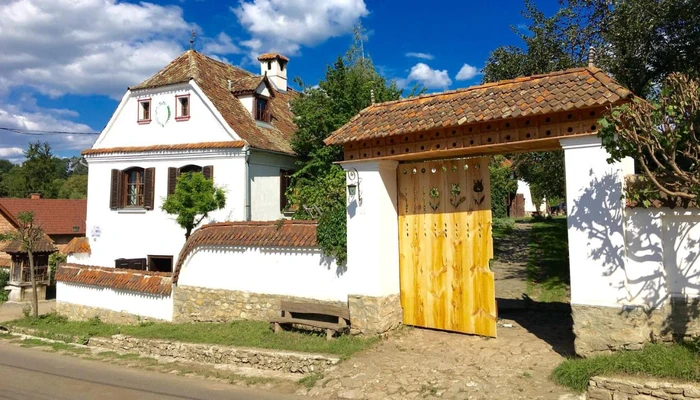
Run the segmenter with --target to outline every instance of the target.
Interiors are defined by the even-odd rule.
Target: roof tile
[[[63,264],[57,269],[55,277],[56,281],[61,282],[108,287],[114,289],[134,291],[166,296],[170,294],[172,289],[172,277],[169,273],[123,269],[80,265],[76,264]]]
[[[11,198],[0,198],[0,204],[10,213],[16,218],[19,213],[25,211],[30,211],[34,212],[35,221],[39,223],[46,234],[50,235],[61,234],[84,235],[86,232],[86,220],[87,200],[83,199],[74,200],[64,199],[51,199]]]

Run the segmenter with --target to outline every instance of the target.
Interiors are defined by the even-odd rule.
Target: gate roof
[[[388,138],[419,132],[529,117],[534,117],[587,109],[599,109],[631,99],[634,95],[597,67],[585,67],[496,82],[472,87],[375,104],[366,108],[324,141],[327,145],[343,144],[347,147],[349,143]]]

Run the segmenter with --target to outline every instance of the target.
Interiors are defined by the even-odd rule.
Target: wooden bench
[[[323,304],[281,301],[281,316],[275,317],[270,320],[271,325],[274,332],[279,332],[284,326],[299,325],[303,325],[325,330],[327,338],[327,340],[331,340],[335,333],[341,333],[348,330],[350,318],[349,310],[347,307]]]

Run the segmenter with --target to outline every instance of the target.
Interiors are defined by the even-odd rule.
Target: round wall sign
[[[165,126],[171,117],[171,113],[169,105],[165,101],[161,101],[157,106],[155,110],[155,117],[156,121],[161,127]]]

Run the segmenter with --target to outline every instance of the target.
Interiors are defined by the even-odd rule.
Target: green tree
[[[648,185],[632,186],[627,195],[648,208],[653,200],[663,200],[672,206],[681,205],[686,207],[693,202],[697,205],[700,194],[700,79],[693,80],[682,74],[671,74],[664,83],[658,101],[653,103],[640,100],[614,108],[601,122],[600,135],[606,148],[611,155],[611,161],[618,161],[625,157],[632,157],[638,162]]]
[[[288,194],[291,204],[299,207],[294,217],[299,219],[318,218],[318,243],[326,254],[335,256],[341,265],[346,259],[346,216],[345,174],[342,168],[332,163],[342,160],[342,146],[326,146],[322,141],[370,104],[372,91],[377,102],[381,102],[399,99],[403,92],[393,81],[388,81],[377,72],[370,58],[362,54],[361,47],[364,33],[362,26],[355,28],[353,43],[345,55],[327,67],[324,79],[316,86],[307,86],[300,80],[296,81],[303,89],[301,95],[290,103],[298,129],[292,142],[292,146],[299,157],[299,169],[292,177],[292,184]],[[320,209],[320,216],[308,213],[304,207]],[[424,92],[423,88],[414,85],[410,95]]]
[[[564,155],[563,151],[552,151],[548,152],[534,152],[515,155],[514,160],[514,168],[516,176],[529,184],[533,202],[536,206],[540,205],[543,199],[546,199],[548,204],[555,204],[561,201],[565,196],[565,178],[564,173],[553,173],[552,171],[563,170],[564,160]]]
[[[491,158],[489,164],[491,195],[491,207],[494,218],[504,218],[508,217],[508,209],[509,207],[508,198],[517,191],[517,180],[514,179],[512,170],[506,158],[500,154]]]
[[[35,262],[33,254],[35,248],[38,242],[44,237],[44,233],[42,227],[36,224],[34,220],[34,213],[30,211],[24,211],[17,214],[17,220],[19,224],[17,230],[0,235],[0,240],[13,242],[16,241],[21,244],[21,249],[28,253],[30,268],[30,279],[32,287],[32,312],[34,318],[38,318],[38,300],[37,285],[35,273]]]
[[[57,180],[62,183],[58,190],[58,194],[57,197],[63,199],[86,199],[87,197],[88,175],[81,175],[73,174],[65,180]]]
[[[177,215],[176,221],[185,231],[185,238],[188,239],[192,231],[197,226],[207,217],[209,212],[223,208],[225,205],[225,193],[223,189],[214,185],[213,181],[204,177],[205,176],[200,172],[181,174],[177,179],[175,192],[169,196],[164,201],[161,209],[169,214]]]

